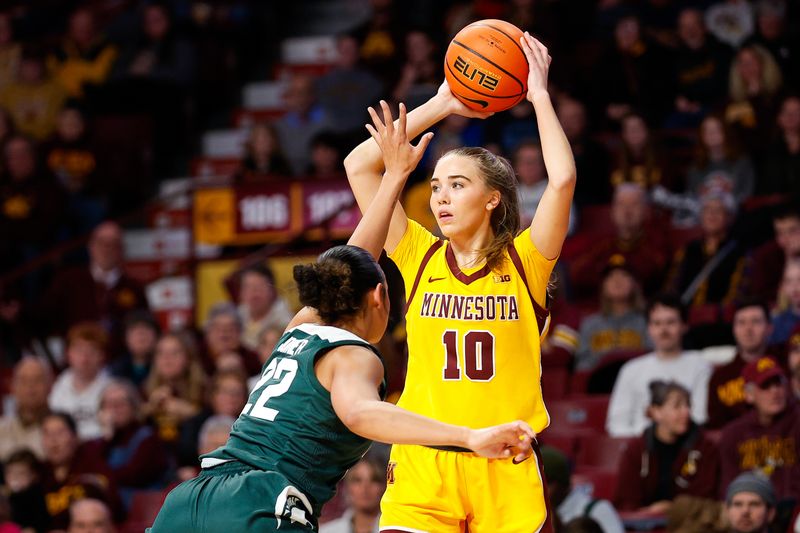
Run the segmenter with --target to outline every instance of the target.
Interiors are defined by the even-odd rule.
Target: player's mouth
[[[452,220],[453,218],[453,214],[448,211],[445,210],[441,210],[437,212],[437,218],[439,222],[448,222]]]

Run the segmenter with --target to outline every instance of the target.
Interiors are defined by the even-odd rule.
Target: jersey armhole
[[[331,351],[337,348],[345,346],[350,346],[361,347],[371,352],[379,361],[383,370],[383,380],[378,388],[378,392],[381,400],[385,400],[388,379],[386,366],[380,353],[372,347],[354,343],[346,342],[341,342],[343,343],[330,345],[324,349],[317,352],[311,360],[311,367],[309,370],[309,382],[320,392],[330,399],[331,393],[322,384],[317,377],[315,369],[317,362]]]

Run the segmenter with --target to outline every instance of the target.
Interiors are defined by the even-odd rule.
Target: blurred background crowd
[[[553,423],[542,436],[552,501],[565,531],[671,530],[676,531],[738,531],[735,499],[740,492],[758,495],[764,509],[751,531],[795,531],[800,490],[800,86],[800,5],[788,0],[299,0],[279,3],[250,0],[8,0],[0,4],[0,456],[3,467],[0,531],[88,531],[86,523],[139,532],[150,522],[168,487],[197,474],[199,454],[223,444],[249,390],[298,304],[291,286],[291,264],[308,259],[343,236],[325,228],[339,209],[352,209],[341,160],[365,136],[366,108],[381,99],[413,108],[434,95],[443,79],[442,60],[450,38],[472,20],[500,17],[541,38],[552,54],[551,93],[576,158],[578,177],[570,230],[554,279],[551,327],[543,352],[543,390]],[[483,121],[451,116],[445,120],[401,199],[409,215],[438,233],[428,202],[430,174],[439,156],[453,147],[478,144],[510,159],[519,179],[523,223],[530,223],[547,180],[532,106],[525,102]],[[319,186],[345,188],[344,203],[300,229],[269,234],[272,241],[203,242],[193,202],[197,191],[273,191],[297,182],[308,192]],[[376,449],[348,474],[338,497],[326,510],[327,531],[373,531],[384,484],[385,450]],[[402,282],[389,260],[383,260],[397,304],[381,348],[387,362],[392,398],[402,390],[405,355]],[[275,205],[260,215],[275,217]]]

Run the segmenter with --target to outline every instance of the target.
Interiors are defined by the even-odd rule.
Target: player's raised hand
[[[410,143],[407,135],[406,120],[406,109],[403,103],[399,103],[399,118],[396,126],[391,111],[386,101],[381,100],[380,104],[382,109],[383,120],[379,117],[377,112],[371,107],[367,108],[374,124],[367,124],[366,128],[381,150],[387,176],[405,179],[416,167],[423,155],[433,136],[432,132],[425,133],[415,147]]]
[[[540,92],[547,92],[547,87],[549,68],[552,59],[548,53],[548,49],[538,40],[532,36],[526,31],[520,39],[521,44],[529,65],[529,71],[527,83],[528,88],[527,99],[532,103],[535,95]]]
[[[529,457],[532,452],[531,446],[536,434],[526,422],[518,421],[471,431],[467,447],[479,455],[489,458],[507,458],[514,457],[514,462],[520,462]]]
[[[440,86],[435,97],[441,101],[441,105],[451,114],[455,114],[469,118],[475,118],[484,119],[492,116],[495,112],[481,111],[475,110],[468,107],[456,97],[453,94],[446,80]]]

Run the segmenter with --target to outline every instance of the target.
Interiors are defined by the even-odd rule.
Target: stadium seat
[[[570,373],[568,367],[553,367],[549,368],[543,368],[542,383],[542,392],[546,403],[562,399],[566,396],[570,385]]]
[[[611,393],[618,374],[624,364],[630,360],[644,354],[648,350],[640,349],[634,350],[615,350],[605,354],[594,368],[587,374],[584,393],[589,394],[609,394]]]
[[[577,440],[574,434],[560,432],[549,428],[540,435],[536,437],[539,443],[545,445],[550,446],[562,452],[572,461],[574,460],[577,446]]]
[[[153,523],[168,493],[168,490],[148,490],[135,492],[132,499],[130,508],[128,513],[129,519],[125,526],[124,531],[134,531],[133,526],[139,528],[143,523],[146,528]],[[135,530],[141,532],[143,528]]]
[[[631,440],[598,435],[591,436],[578,436],[576,460],[576,464],[580,466],[595,467],[604,467],[613,469],[617,468],[624,452]]]
[[[572,476],[573,487],[584,487],[590,491],[593,498],[613,500],[618,481],[618,474],[616,470],[604,468],[577,466]]]
[[[547,406],[551,419],[551,427],[560,432],[567,432],[577,434],[605,433],[605,422],[609,399],[607,395],[597,395],[595,396],[574,396],[564,399],[550,402]]]

